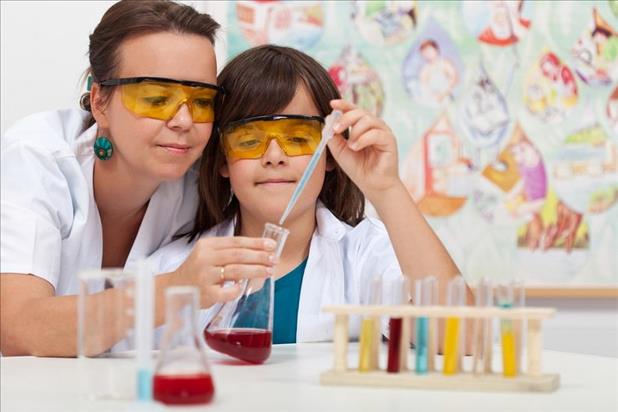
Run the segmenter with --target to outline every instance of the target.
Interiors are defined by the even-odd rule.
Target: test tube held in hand
[[[334,135],[333,127],[342,116],[342,112],[338,110],[334,110],[330,115],[326,116],[324,126],[322,130],[321,139],[315,151],[309,161],[279,221],[279,225],[283,225],[293,208],[315,168],[319,159],[325,148],[327,143]]]

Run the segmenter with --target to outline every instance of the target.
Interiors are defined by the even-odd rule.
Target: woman
[[[1,254],[1,333],[0,350],[5,355],[74,356],[76,352],[76,296],[78,271],[85,269],[108,267],[132,267],[137,260],[148,255],[190,229],[197,203],[195,163],[210,137],[214,118],[214,100],[223,92],[216,84],[216,63],[213,42],[218,25],[208,14],[200,14],[191,7],[166,1],[123,1],[109,8],[90,38],[89,73],[93,81],[90,93],[81,103],[92,113],[70,110],[49,112],[28,117],[11,128],[2,139]],[[155,323],[163,323],[162,301],[164,288],[171,285],[190,284],[201,287],[202,305],[212,305],[211,298],[222,301],[235,297],[239,288],[224,289],[213,281],[268,275],[272,264],[272,245],[263,239],[219,238],[202,242],[188,261],[176,272],[157,277]],[[101,291],[99,305],[111,313],[116,289]],[[101,352],[109,348],[121,338],[100,328],[105,335]]]

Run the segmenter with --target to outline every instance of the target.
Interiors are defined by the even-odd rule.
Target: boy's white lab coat
[[[96,135],[96,125],[83,132],[86,112],[79,110],[65,110],[35,114],[20,121],[6,132],[1,141],[1,195],[0,200],[1,222],[0,273],[16,273],[33,274],[48,281],[55,289],[55,295],[77,294],[78,289],[77,274],[84,269],[100,269],[102,264],[102,228],[93,192],[93,170],[95,158],[93,146]],[[125,266],[130,268],[138,259],[148,256],[167,243],[180,231],[190,228],[194,218],[197,204],[197,173],[192,169],[181,179],[161,184],[152,197]]]
[[[385,304],[398,302],[402,290],[393,290],[392,280],[401,278],[401,271],[385,228],[379,220],[368,218],[364,220],[354,228],[340,221],[325,207],[319,202],[316,212],[317,227],[312,237],[308,259],[302,282],[298,313],[296,342],[311,342],[333,340],[334,315],[320,311],[323,306],[337,304],[353,304],[366,303],[369,295],[370,279],[377,274],[383,277],[383,300]],[[188,257],[195,243],[188,244],[186,239],[179,239],[151,256],[151,263],[158,272],[166,272],[174,270]],[[233,236],[233,222],[225,222],[207,231],[201,236]],[[213,308],[201,311],[200,318],[200,328],[204,327],[220,306],[216,304]],[[351,316],[349,334],[352,339],[358,337],[360,326],[360,318]],[[383,331],[387,333],[385,327],[388,321],[383,319]],[[161,333],[161,328],[158,329],[157,338]]]

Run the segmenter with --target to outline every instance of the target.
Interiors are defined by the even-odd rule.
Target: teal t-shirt
[[[273,326],[273,344],[296,343],[297,322],[301,285],[307,261],[306,259],[286,275],[275,281],[274,313]]]

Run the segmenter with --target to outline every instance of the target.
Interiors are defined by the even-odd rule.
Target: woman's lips
[[[173,154],[184,154],[188,152],[191,148],[190,146],[178,144],[162,144],[158,146]]]

